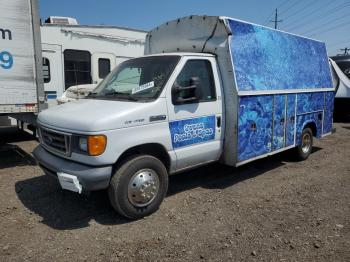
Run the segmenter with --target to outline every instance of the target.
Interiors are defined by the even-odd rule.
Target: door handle
[[[221,126],[221,116],[217,116],[216,121],[217,119],[217,127],[220,128]]]

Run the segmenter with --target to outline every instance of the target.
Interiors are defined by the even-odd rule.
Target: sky
[[[278,11],[278,20],[282,20],[278,25],[278,29],[312,38],[326,42],[329,56],[343,52],[338,49],[346,47],[350,48],[350,0],[246,0],[242,1],[234,0],[176,0],[172,1],[164,0],[130,0],[126,1],[114,0],[62,0],[58,1],[48,0],[39,0],[41,18],[45,20],[48,16],[64,16],[77,18],[79,24],[92,25],[112,25],[145,30],[149,30],[167,21],[190,15],[214,15],[227,16],[267,26],[274,27],[273,23],[269,21],[274,19],[274,14],[276,7]]]

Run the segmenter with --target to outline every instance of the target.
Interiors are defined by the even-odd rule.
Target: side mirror
[[[189,86],[185,87],[180,86],[176,82],[173,86],[172,91],[172,98],[173,104],[178,105],[182,104],[195,103],[199,101],[200,97],[200,90],[199,85],[200,87],[200,81],[198,77],[191,77],[189,82]]]

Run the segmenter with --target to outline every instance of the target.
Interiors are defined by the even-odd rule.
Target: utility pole
[[[284,20],[278,20],[278,11],[276,7],[275,12],[275,19],[274,20],[270,20],[270,22],[274,22],[274,28],[277,29],[278,22],[279,23],[283,21]]]
[[[344,55],[347,55],[348,53],[349,50],[350,52],[350,48],[346,47],[342,49],[339,50],[344,51]]]

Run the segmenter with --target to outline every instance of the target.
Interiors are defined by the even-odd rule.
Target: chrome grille
[[[71,138],[70,134],[65,133],[46,128],[42,127],[41,126],[39,130],[40,132],[40,136],[41,142],[44,147],[50,151],[68,156],[70,155],[70,144]]]

